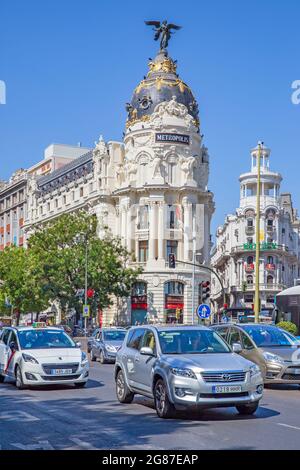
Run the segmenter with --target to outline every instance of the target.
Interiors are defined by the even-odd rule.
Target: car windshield
[[[75,348],[76,346],[73,340],[62,330],[52,330],[47,329],[43,330],[29,330],[19,331],[18,335],[21,349],[38,349],[71,348]]]
[[[230,353],[231,351],[228,346],[217,333],[209,330],[186,330],[176,329],[174,330],[162,330],[158,332],[161,350],[163,354],[196,354],[219,353]]]
[[[110,331],[104,331],[103,336],[104,341],[123,341],[125,337],[126,333],[126,331],[124,330],[112,330]]]
[[[258,347],[292,346],[293,344],[291,340],[285,332],[275,326],[268,326],[262,325],[256,326],[248,325],[242,327],[249,335],[254,341]]]

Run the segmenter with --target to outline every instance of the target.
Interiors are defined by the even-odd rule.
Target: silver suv
[[[176,409],[184,409],[195,405],[201,407],[206,408],[235,406],[239,413],[249,415],[256,411],[263,392],[263,380],[259,367],[235,353],[241,350],[241,345],[233,345],[232,351],[218,334],[208,328],[200,326],[193,327],[185,326],[147,326],[130,328],[121,348],[118,352],[115,365],[116,392],[118,400],[122,403],[131,403],[135,394],[140,394],[154,399],[156,411],[159,417],[166,418],[172,417]]]

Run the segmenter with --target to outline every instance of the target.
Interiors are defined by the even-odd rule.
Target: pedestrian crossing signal
[[[170,255],[169,253],[169,268],[170,268],[174,269],[176,266],[176,261],[175,254],[171,253]]]

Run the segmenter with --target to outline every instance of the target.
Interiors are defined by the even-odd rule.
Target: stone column
[[[164,242],[165,244],[164,235],[164,204],[165,203],[161,202],[158,205],[158,258],[159,260],[163,260],[164,256]]]
[[[184,259],[185,261],[189,261],[189,254],[190,244],[192,233],[192,204],[187,200],[189,199],[185,199],[183,202],[184,210]]]
[[[123,204],[120,208],[121,218],[121,238],[123,246],[126,246],[126,214],[124,205]]]
[[[127,249],[130,253],[132,251],[132,247],[133,231],[133,223],[131,215],[132,212],[130,204],[128,203],[127,207],[126,220],[126,236],[127,240],[126,243]]]
[[[154,259],[156,255],[155,252],[155,248],[157,236],[157,225],[156,208],[156,204],[152,202],[152,203],[149,204],[149,261]]]

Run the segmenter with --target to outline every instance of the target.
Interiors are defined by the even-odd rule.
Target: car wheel
[[[5,379],[5,376],[1,375],[0,376],[0,383],[3,383]]]
[[[130,403],[132,402],[134,397],[134,393],[130,391],[127,385],[125,380],[123,371],[121,370],[120,370],[117,375],[116,382],[116,391],[117,397],[120,403]]]
[[[106,362],[106,360],[103,352],[101,349],[99,359],[101,364],[105,364]]]
[[[86,382],[82,382],[74,383],[74,384],[76,388],[83,388],[85,387],[87,382],[85,381]]]
[[[251,415],[255,413],[258,408],[259,404],[257,401],[256,403],[255,403],[248,405],[237,405],[236,408],[240,415]]]
[[[23,380],[21,370],[19,366],[17,366],[15,375],[16,377],[16,386],[18,390],[22,390],[26,388],[23,382]]]
[[[92,349],[90,352],[90,360],[93,362],[97,361],[96,360],[96,358]]]
[[[154,398],[155,406],[157,414],[160,418],[164,418],[167,419],[173,417],[175,413],[175,409],[174,405],[170,402],[165,384],[163,380],[159,379],[156,383],[154,389]]]

